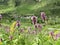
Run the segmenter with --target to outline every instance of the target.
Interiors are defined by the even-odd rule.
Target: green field
[[[0,45],[60,45],[60,0],[0,0],[0,16],[3,16],[1,17],[0,18]],[[37,17],[36,21],[37,19],[37,22],[35,26],[32,22],[35,20],[32,21],[31,18],[33,15]],[[46,19],[45,20],[41,18],[41,12],[44,12],[46,17],[45,16]],[[16,24],[19,23],[19,25]],[[36,26],[37,24],[37,28]],[[20,21],[17,21],[18,20]]]

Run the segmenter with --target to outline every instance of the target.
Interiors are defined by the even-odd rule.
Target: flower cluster
[[[42,25],[40,24],[35,24],[35,28],[39,28],[37,29],[42,30]]]
[[[16,25],[19,29],[20,26],[20,22],[21,21],[17,20]]]
[[[46,20],[46,16],[45,12],[41,12],[41,18],[44,22]]]
[[[33,24],[35,25],[37,22],[37,17],[36,16],[32,16],[31,19]]]
[[[10,28],[10,33],[13,33],[16,27],[20,28],[18,27],[20,27],[20,22],[18,21],[14,21]]]
[[[49,35],[55,40],[59,39],[60,38],[60,34],[59,31],[55,31],[54,33],[52,30],[52,33],[51,31]]]

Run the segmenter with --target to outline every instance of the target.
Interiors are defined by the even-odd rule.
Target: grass
[[[50,38],[48,39],[47,35],[48,36],[47,34],[50,30],[47,29],[49,28],[53,28],[55,26],[57,26],[57,27],[55,28],[58,29],[58,27],[59,26],[60,28],[59,23],[58,26],[54,25],[52,26],[53,25],[48,25],[44,26],[42,32],[38,33],[36,34],[38,35],[31,34],[24,32],[26,33],[20,33],[20,34],[19,36],[16,29],[14,34],[12,34],[13,36],[13,40],[11,40],[7,37],[9,37],[9,33],[6,33],[5,29],[3,27],[1,31],[0,29],[1,36],[0,34],[0,38],[3,38],[4,39],[2,43],[3,43],[3,45],[6,45],[4,44],[8,45],[10,44],[11,45],[39,45],[37,44],[42,45],[46,45],[44,44],[49,45],[59,45],[60,43],[59,42],[60,40],[58,40],[54,41],[54,40]],[[26,23],[22,23],[21,28],[24,27],[22,28],[26,27],[26,29],[29,28],[27,27],[31,25],[33,27],[31,24]],[[7,24],[3,24],[3,25],[7,26]],[[48,32],[46,32],[47,30]],[[32,30],[33,30],[33,29],[32,28]],[[54,30],[55,30],[55,29],[54,29]]]
[[[5,17],[2,22],[1,21],[2,26],[0,26],[0,39],[3,39],[1,40],[0,41],[0,45],[60,45],[60,37],[59,38],[55,39],[57,34],[59,34],[59,37],[60,35],[60,20],[59,22],[60,18],[56,17],[52,17],[51,15],[51,21],[49,18],[48,22],[49,23],[44,25],[44,23],[41,23],[40,19],[39,22],[40,20],[40,24],[42,24],[42,29],[40,28],[35,28],[33,24],[31,24],[31,20],[27,21],[29,20],[24,19],[20,19],[21,23],[21,25],[18,29],[17,27],[13,28],[13,26],[11,27],[11,26],[14,21],[11,20],[12,22],[9,21],[9,19],[12,19],[7,16],[8,18]],[[53,4],[54,2],[55,4],[56,0],[43,0],[39,3],[34,2],[30,3],[26,3],[22,4],[21,5],[16,7],[12,6],[8,6],[10,7],[6,6],[8,7],[2,6],[0,8],[0,13],[6,13],[11,12],[9,13],[16,11],[16,13],[22,16],[23,13],[25,17],[26,14],[37,14],[35,13],[40,14],[40,11],[45,11],[46,13],[50,13],[54,11],[50,11],[54,9],[55,11],[55,8],[58,13],[58,11],[60,8],[60,7]],[[50,32],[56,33],[56,35],[54,34],[52,38],[52,34]],[[14,30],[10,31],[11,29],[12,27],[13,29]],[[30,26],[31,29],[30,30],[28,29]],[[13,31],[13,33],[11,32]]]
[[[4,40],[2,42],[3,45],[45,45],[46,44],[46,45],[60,45],[59,43],[60,39],[57,40],[55,40],[50,37],[49,37],[49,33],[50,31],[54,31],[55,32],[57,30],[60,31],[60,24],[50,25],[48,23],[47,25],[43,26],[43,28],[42,29],[41,32],[38,31],[38,29],[34,28],[34,25],[32,25],[31,23],[28,23],[28,22],[21,22],[21,25],[19,29],[17,28],[15,29],[15,32],[12,35],[13,37],[12,41],[11,38],[8,37],[11,36],[9,32],[7,33],[8,28],[7,27],[10,27],[12,25],[12,22],[9,23],[7,23],[3,21],[3,23],[1,23],[3,25],[3,27],[0,27],[0,38],[2,38]],[[30,33],[28,32],[28,27],[31,27]],[[24,32],[20,32],[21,30],[20,29],[23,28],[24,29]],[[34,30],[36,30],[37,31],[37,34],[33,33]],[[6,26],[8,26],[6,27]],[[14,21],[13,21],[14,22]],[[43,23],[42,23],[43,24]]]

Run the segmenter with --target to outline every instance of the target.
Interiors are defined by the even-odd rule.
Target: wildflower
[[[46,16],[45,12],[41,12],[41,17],[42,21],[45,21],[46,20]]]
[[[35,24],[35,28],[38,28],[38,26],[39,25]]]
[[[54,39],[57,40],[60,38],[60,33],[59,33],[55,35]]]
[[[40,32],[42,29],[42,25],[40,24],[35,24],[35,28],[38,28]]]
[[[49,37],[52,37],[53,39],[54,33],[52,30],[50,33],[49,31]]]
[[[60,37],[60,33],[59,33],[55,35],[58,37]]]
[[[42,26],[41,24],[40,24],[38,24],[38,28],[40,28],[41,30]]]
[[[33,29],[32,34],[37,34],[36,30],[34,30]]]
[[[2,38],[0,38],[0,45],[2,45]]]
[[[14,31],[16,26],[16,21],[14,21],[10,28],[10,33],[11,35]]]
[[[60,37],[60,32],[59,34],[57,30],[56,32],[50,32],[50,37],[51,37],[55,40],[59,39]]]
[[[9,39],[12,40],[13,38],[12,34],[11,36],[10,34]]]
[[[53,31],[49,33],[51,34],[49,35],[54,36],[54,32]]]
[[[31,19],[33,24],[35,25],[37,22],[37,17],[36,16],[32,16]]]
[[[19,28],[20,26],[20,22],[17,20],[16,26]]]

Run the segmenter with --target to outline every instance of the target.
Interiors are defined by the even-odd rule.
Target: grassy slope
[[[14,0],[10,0],[7,5],[2,4],[4,5],[0,5],[0,13],[7,13],[11,11],[15,10],[14,3],[15,2],[11,2]]]
[[[46,9],[47,11],[54,9],[60,9],[60,7],[53,5],[54,2],[56,2],[56,0],[43,0],[39,3],[35,3],[29,4],[26,3],[16,8],[17,12],[17,13],[22,14],[31,14],[32,12],[32,14],[36,13],[40,13],[41,10],[45,11]],[[58,1],[59,0],[57,0],[57,1]],[[50,12],[48,12],[48,13],[49,13]]]
[[[60,7],[53,5],[54,1],[55,2],[59,0],[43,0],[40,2],[36,2],[38,3],[34,2],[28,3],[27,2],[17,7],[9,6],[0,6],[0,13],[5,13],[16,10],[16,11],[19,15],[22,14],[37,14],[35,13],[39,14],[41,10],[45,11],[49,11],[46,13],[50,13],[49,10],[56,9],[60,9]]]

